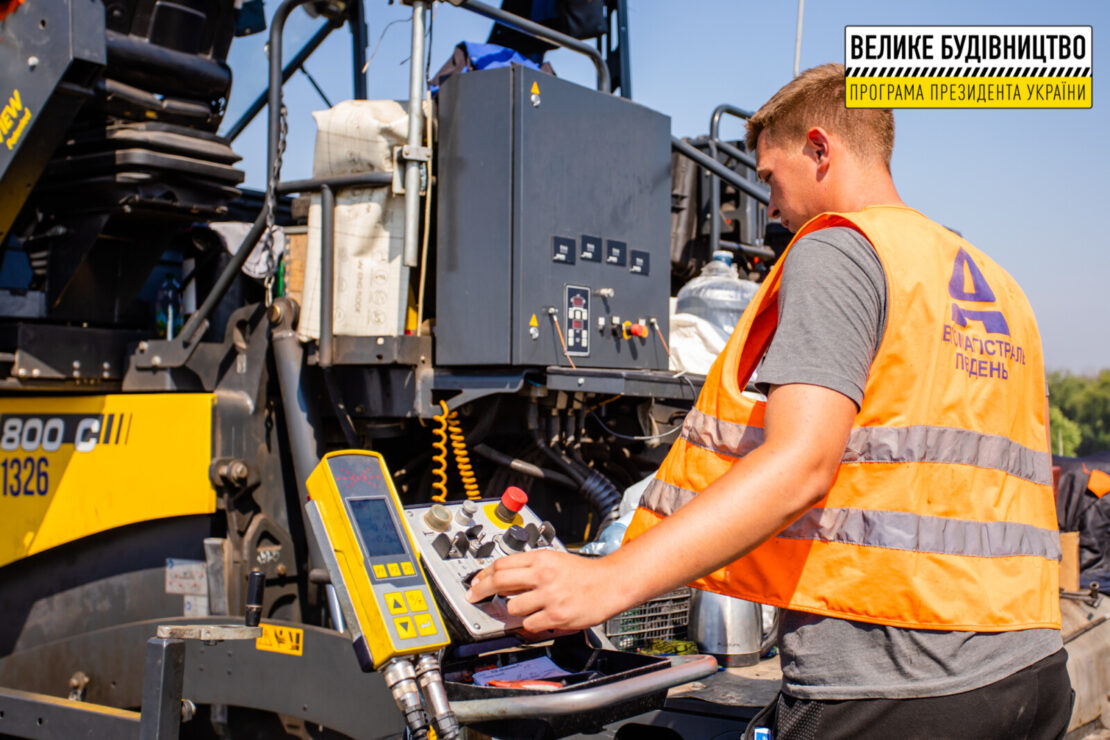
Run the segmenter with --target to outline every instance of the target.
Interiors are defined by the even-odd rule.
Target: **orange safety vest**
[[[952,232],[906,207],[874,206],[855,213],[819,215],[803,226],[792,241],[819,229],[842,225],[857,230],[873,244],[885,271],[888,297],[886,325],[835,482],[823,500],[747,555],[691,584],[701,589],[810,613],[902,627],[987,632],[1060,627],[1058,592],[1060,550],[1051,480],[1051,458],[1045,432],[1045,386],[1041,346],[1032,310],[1016,282],[989,258]],[[696,495],[762,442],[765,405],[740,393],[771,342],[777,322],[781,258],[748,306],[727,345],[710,370],[697,401],[627,531],[626,541],[638,536]]]

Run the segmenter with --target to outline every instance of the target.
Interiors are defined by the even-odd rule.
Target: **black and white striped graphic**
[[[846,77],[1024,77],[1074,78],[1079,77],[1087,77],[1091,75],[1091,67],[1042,67],[1038,68],[1026,67],[949,67],[876,66],[872,67],[852,67],[846,69]]]

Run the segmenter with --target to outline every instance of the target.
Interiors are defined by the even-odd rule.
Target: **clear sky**
[[[900,0],[808,0],[805,5],[801,68],[844,59],[844,25],[1091,25],[1094,39],[1094,108],[1082,110],[897,110],[897,139],[892,169],[903,200],[935,220],[956,229],[998,261],[1022,284],[1039,319],[1048,369],[1087,372],[1110,367],[1110,239],[1098,219],[1110,210],[1110,122],[1107,74],[1101,67],[1101,30],[1110,28],[1110,3],[1105,0]],[[711,111],[722,101],[753,110],[792,77],[797,17],[797,0],[750,2],[738,0],[629,0],[633,99],[671,116],[673,134],[690,137],[707,133]],[[372,52],[382,38],[369,67],[369,97],[406,99],[411,12],[408,6],[365,0]],[[327,106],[300,73],[285,86],[291,131],[282,179],[310,176],[315,131],[310,112]],[[450,56],[453,46],[462,40],[485,41],[492,23],[446,3],[435,3],[430,67],[434,73]],[[264,34],[235,41],[229,59],[236,74],[225,130],[265,83]],[[334,33],[306,66],[333,104],[351,95],[350,35],[343,29]],[[263,187],[265,163],[265,112],[235,141],[250,187]],[[560,49],[547,56],[559,76],[593,87],[594,71],[588,60]],[[297,10],[291,18],[284,38],[286,60],[321,22]],[[742,123],[727,120],[721,131],[727,137],[743,137]],[[268,0],[270,13],[278,0]]]

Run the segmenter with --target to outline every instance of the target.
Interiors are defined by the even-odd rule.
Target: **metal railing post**
[[[716,251],[720,245],[720,178],[710,172],[710,244],[711,252]],[[716,161],[718,154],[719,126],[722,115],[728,113],[744,120],[750,119],[752,113],[727,104],[721,104],[714,109],[710,121],[709,148],[711,158]],[[753,166],[746,162],[746,166]]]
[[[427,4],[424,0],[415,0],[413,4],[411,45],[407,149],[420,148],[423,137],[424,121],[422,106],[425,88],[425,35]],[[420,193],[421,163],[411,151],[405,160],[404,185],[405,189],[404,212],[405,216],[403,239],[403,265],[411,267],[417,266],[419,255]]]

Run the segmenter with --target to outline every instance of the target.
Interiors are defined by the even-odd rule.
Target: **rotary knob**
[[[439,504],[435,504],[426,512],[423,518],[426,525],[433,530],[441,532],[445,531],[450,527],[451,521],[451,515],[447,507]]]
[[[463,526],[469,526],[473,521],[473,517],[478,510],[478,505],[475,501],[467,500],[462,502],[461,507],[456,514],[456,519],[459,524]]]
[[[511,527],[502,535],[501,540],[502,549],[509,554],[517,552],[523,552],[529,541],[529,533],[522,527],[515,525]]]

